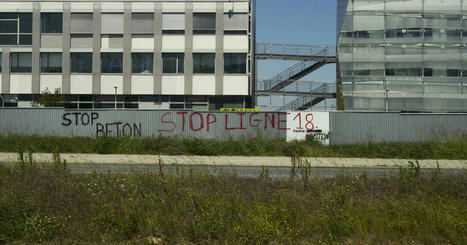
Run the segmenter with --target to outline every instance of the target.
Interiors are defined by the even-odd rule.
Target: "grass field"
[[[71,174],[66,170],[66,164],[58,162],[46,169],[39,169],[32,163],[24,163],[14,167],[0,167],[0,243],[32,243],[140,244],[377,244],[467,244],[467,174],[445,176],[441,170],[430,177],[421,177],[416,163],[400,170],[398,175],[372,179],[363,173],[357,176],[344,173],[334,178],[309,178],[311,169],[303,166],[292,171],[289,179],[281,180],[270,179],[266,170],[256,178],[243,178],[223,175],[213,176],[186,171],[161,169],[154,174],[91,174],[87,175]]]
[[[108,138],[104,137],[94,138],[74,137],[70,138],[58,137],[26,136],[13,135],[9,136],[0,136],[0,152],[48,152],[81,153],[118,154],[156,154],[179,155],[227,155],[250,156],[293,156],[316,157],[348,157],[381,158],[424,159],[467,159],[467,137],[460,137],[456,140],[444,141],[430,141],[418,143],[376,143],[345,145],[336,145],[326,146],[314,141],[294,142],[287,142],[281,139],[273,140],[268,140],[260,138],[216,140],[200,139],[187,139],[162,137],[137,139],[129,138]]]

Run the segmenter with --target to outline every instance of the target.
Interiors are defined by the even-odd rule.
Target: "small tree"
[[[56,88],[52,94],[47,87],[42,93],[39,100],[39,106],[44,107],[63,107],[64,105],[64,96],[59,88]]]

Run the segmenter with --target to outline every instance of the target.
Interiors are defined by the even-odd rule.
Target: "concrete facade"
[[[65,96],[65,107],[72,109],[115,108],[115,96],[118,108],[161,109],[184,109],[211,110],[223,107],[252,107],[254,72],[254,9],[254,0],[199,0],[172,1],[168,0],[136,1],[22,1],[0,1],[0,51],[2,58],[0,105],[11,107],[29,106],[46,90],[53,91],[58,88]],[[225,68],[225,54],[244,54],[247,59]],[[225,81],[232,82],[231,76],[237,76],[235,90],[226,90]],[[8,29],[11,23],[17,23],[18,29]],[[179,54],[183,61],[174,60],[173,54]]]

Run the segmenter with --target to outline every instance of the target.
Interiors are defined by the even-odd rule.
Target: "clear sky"
[[[258,42],[290,43],[305,44],[318,44],[335,45],[336,39],[336,0],[256,0],[256,22],[257,30],[256,37]],[[267,60],[258,62],[258,79],[262,80],[271,77],[276,74],[294,64],[294,62],[272,61]],[[332,82],[336,80],[335,69],[335,65],[326,65],[303,79],[307,80]]]
[[[256,19],[257,17],[257,42],[297,43],[298,44],[318,44],[335,45],[336,36],[336,0],[257,0]],[[266,79],[272,76],[293,64],[289,62],[259,61],[258,79]],[[304,79],[308,80],[329,81],[335,81],[335,65],[327,65]]]

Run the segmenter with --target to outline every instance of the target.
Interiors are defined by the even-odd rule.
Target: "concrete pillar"
[[[70,94],[70,51],[71,39],[70,35],[71,23],[71,5],[68,1],[63,4],[63,33],[62,56],[62,94]]]
[[[215,77],[216,81],[215,88],[215,95],[223,95],[224,75],[224,3],[219,1],[216,5],[216,44],[215,67]]]
[[[131,94],[131,76],[132,72],[131,45],[132,37],[131,22],[132,18],[131,11],[131,2],[124,2],[124,23],[123,46],[123,94],[127,95]]]
[[[155,2],[154,23],[154,52],[153,63],[154,89],[153,94],[162,94],[162,73],[163,66],[162,61],[163,63],[162,56],[162,2]]]
[[[101,39],[101,2],[94,2],[93,21],[93,47],[92,70],[93,81],[92,86],[92,94],[101,94],[101,61],[100,57]]]
[[[10,62],[9,55],[10,57],[10,52],[9,48],[2,48],[2,58],[0,62],[2,63],[2,71],[1,75],[2,79],[2,85],[0,89],[0,94],[9,94],[10,92]]]
[[[185,27],[185,54],[184,61],[185,83],[185,95],[191,95],[193,92],[193,2],[186,2]]]
[[[32,66],[32,85],[31,89],[33,94],[41,94],[40,87],[40,44],[41,26],[40,24],[41,22],[40,3],[33,3],[32,28]]]

